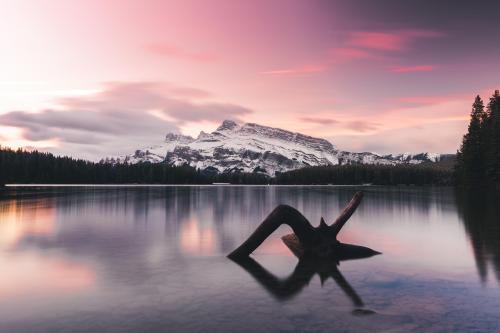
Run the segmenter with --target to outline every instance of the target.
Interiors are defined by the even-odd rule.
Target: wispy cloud
[[[355,121],[351,121],[346,123],[346,127],[355,131],[356,132],[372,132],[380,128],[381,125],[377,123],[369,121],[361,120],[357,120]]]
[[[228,118],[237,120],[246,115],[250,114],[252,110],[235,104],[216,102],[201,102],[185,96],[208,96],[201,90],[155,82],[115,82],[106,84],[103,90],[93,95],[65,98],[58,101],[58,108],[41,110],[39,112],[13,111],[0,115],[0,124],[19,129],[23,135],[17,139],[28,145],[43,142],[57,142],[59,152],[70,154],[80,153],[82,157],[97,159],[104,156],[122,154],[152,143],[160,142],[166,132],[179,132],[179,127],[186,123],[196,123],[205,121],[218,122]]]
[[[180,87],[170,84],[158,82],[116,82],[108,83],[103,91],[98,94],[91,96],[66,98],[59,101],[62,107],[71,110],[75,109],[95,111],[118,110],[128,110],[138,112],[147,112],[153,110],[159,111],[168,116],[176,123],[208,121],[218,122],[228,118],[237,119],[252,112],[250,109],[230,103],[212,102],[199,102],[192,96],[211,96],[208,92],[196,88]]]
[[[277,76],[284,75],[289,76],[300,75],[304,75],[323,72],[327,70],[328,68],[327,66],[323,65],[304,65],[302,66],[282,69],[272,70],[260,72],[260,74]]]
[[[364,59],[372,59],[379,58],[380,56],[366,50],[358,48],[350,47],[341,47],[337,48],[330,49],[330,54],[337,60],[343,61],[347,60]]]
[[[327,71],[336,66],[357,60],[372,60],[383,61],[390,58],[394,59],[394,53],[402,53],[411,49],[417,40],[422,39],[436,38],[446,36],[442,33],[434,30],[416,29],[407,29],[409,30],[381,31],[352,31],[345,34],[344,39],[338,47],[333,47],[325,53],[322,60],[315,62],[311,62],[305,65],[269,70],[260,72],[260,74],[274,76],[307,76],[320,73]],[[396,73],[425,72],[429,72],[435,70],[435,66],[431,65],[420,65],[416,66],[394,66],[389,68],[389,71]]]
[[[371,60],[385,62],[390,59],[394,61],[394,57],[399,57],[407,51],[411,50],[414,46],[413,44],[420,39],[425,39],[441,37],[445,35],[437,31],[412,29],[414,30],[380,31],[358,31],[348,32],[345,36],[344,40],[338,47],[330,48],[329,53],[330,57],[328,63],[331,66],[338,66],[352,61],[367,60]],[[417,66],[397,66],[389,67],[390,72],[402,73],[432,71],[436,67],[431,65],[421,65]]]
[[[323,125],[329,125],[338,123],[340,122],[334,119],[323,117],[302,117],[298,119],[301,121],[311,123]]]
[[[390,101],[392,103],[397,103],[402,104],[408,106],[426,106],[449,102],[451,100],[456,99],[456,97],[448,95],[444,95],[442,96],[413,96],[401,97],[391,98]]]
[[[395,73],[405,73],[424,72],[430,72],[435,70],[437,66],[431,65],[417,65],[415,66],[394,66],[389,68],[389,71]]]
[[[403,35],[397,33],[375,32],[353,32],[350,37],[348,44],[352,46],[364,48],[373,49],[393,51],[398,51],[402,50],[406,48],[407,40]]]
[[[355,110],[331,110],[329,115],[323,112],[317,117],[313,114],[306,117],[318,121],[313,123],[319,125],[312,128],[305,127],[305,131],[314,131],[315,135],[329,137],[332,132],[332,126],[336,137],[344,136],[357,137],[367,137],[398,130],[404,133],[405,128],[428,128],[437,124],[445,124],[444,127],[456,122],[455,126],[465,128],[469,115],[470,104],[475,94],[454,94],[452,95],[418,96],[396,97],[388,99],[381,104],[383,104],[378,111],[367,114],[361,114]],[[328,124],[326,119],[335,119],[334,123]],[[307,120],[300,117],[297,119],[303,123]],[[363,141],[367,143],[368,139],[355,139]],[[457,135],[457,143],[461,136]]]
[[[435,38],[444,36],[444,34],[440,32],[431,30],[420,30],[415,29],[411,30],[385,31],[359,31],[350,33],[350,34],[347,44],[353,46],[362,48],[386,51],[400,51],[407,50],[410,46],[411,43],[420,38]]]

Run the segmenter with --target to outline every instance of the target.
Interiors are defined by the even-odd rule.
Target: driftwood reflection
[[[314,275],[318,274],[322,285],[330,278],[339,286],[357,309],[352,312],[356,315],[366,315],[374,312],[366,309],[358,309],[365,306],[361,298],[338,269],[339,261],[367,258],[380,253],[365,247],[347,244],[339,243],[339,249],[345,248],[345,251],[340,250],[338,258],[320,259],[307,256],[301,256],[301,252],[297,250],[295,235],[291,234],[283,237],[283,241],[298,258],[299,260],[292,273],[287,278],[279,278],[270,272],[251,257],[236,258],[232,260],[246,271],[263,287],[272,295],[277,299],[281,301],[289,300],[301,292],[305,286],[309,284]]]

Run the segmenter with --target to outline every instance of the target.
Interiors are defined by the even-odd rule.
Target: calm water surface
[[[367,246],[384,253],[368,259],[341,262],[322,282],[318,274],[307,283],[299,284],[293,274],[297,261],[278,237],[291,231],[284,225],[254,253],[255,264],[252,269],[245,269],[224,257],[243,241],[277,204],[284,203],[297,207],[315,226],[322,216],[331,223],[357,189],[352,187],[196,187],[82,188],[9,189],[0,200],[0,332],[267,332],[282,331],[313,332],[350,331],[354,332],[459,331],[500,332],[500,195],[488,193],[473,193],[458,195],[446,188],[400,188],[366,187],[364,201],[340,234],[341,241]]]

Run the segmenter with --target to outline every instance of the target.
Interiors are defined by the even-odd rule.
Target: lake
[[[456,193],[450,188],[393,187],[278,186],[159,186],[155,187],[67,187],[6,189],[0,201],[0,332],[333,332],[413,332],[426,331],[485,332],[500,331],[500,195],[496,193]],[[340,241],[366,246],[383,253],[371,258],[334,263],[327,275],[316,274],[305,282],[294,275],[297,260],[279,237],[292,231],[286,226],[280,227],[253,255],[253,266],[245,268],[224,257],[245,240],[277,204],[285,203],[297,208],[316,226],[322,216],[330,224],[356,191],[361,189],[365,192],[364,200],[339,235]]]

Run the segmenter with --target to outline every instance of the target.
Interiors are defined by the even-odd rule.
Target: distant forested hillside
[[[52,154],[35,151],[31,152],[20,150],[15,151],[5,148],[0,148],[0,183],[54,183],[63,184],[74,183],[89,184],[93,183],[98,184],[107,183],[111,184],[122,183],[151,183],[174,184],[189,184],[204,183],[205,179],[201,174],[191,167],[173,167],[163,164],[154,164],[146,163],[131,165],[126,164],[116,165],[97,163],[66,157],[57,157]]]
[[[300,169],[277,175],[275,182],[279,184],[359,184],[370,183],[376,185],[453,185],[453,173],[451,169],[437,167],[430,165],[398,165],[394,166],[374,165],[367,165],[359,164],[357,165],[327,166],[323,167],[315,167]]]
[[[87,184],[198,184],[210,184],[216,182],[221,182],[235,184],[357,184],[370,183],[382,185],[414,184],[419,185],[452,185],[452,173],[450,169],[431,165],[414,166],[410,165],[387,166],[377,165],[355,165],[312,167],[278,174],[273,178],[257,173],[239,173],[219,174],[212,172],[200,171],[188,166],[182,166],[176,167],[161,163],[118,164],[96,163],[67,157],[57,157],[52,154],[34,151],[14,150],[0,147],[0,184],[17,183],[27,183],[68,184],[72,183]]]

